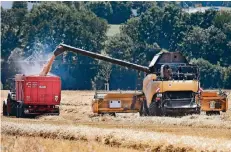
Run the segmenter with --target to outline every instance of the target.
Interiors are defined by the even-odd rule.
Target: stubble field
[[[91,100],[95,92],[91,91],[62,91],[61,112],[59,116],[41,116],[34,119],[31,119],[8,117],[1,116],[1,134],[2,136],[1,151],[26,151],[25,146],[30,151],[231,151],[231,109],[224,113],[218,116],[206,116],[205,114],[197,115],[191,115],[180,117],[140,117],[138,113],[134,114],[117,114],[115,117],[107,115],[101,116],[93,114],[91,110]],[[7,91],[1,91],[1,102],[7,97]]]

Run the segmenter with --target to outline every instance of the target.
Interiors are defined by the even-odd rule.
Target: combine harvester
[[[202,92],[199,81],[199,71],[197,67],[190,64],[182,54],[178,52],[171,52],[163,53],[156,54],[148,67],[139,65],[99,54],[77,48],[64,44],[60,44],[54,52],[55,57],[66,51],[70,51],[79,54],[108,62],[146,73],[146,76],[143,81],[143,92],[135,92],[131,93],[121,92],[96,93],[92,102],[93,112],[99,114],[104,113],[108,113],[112,114],[117,113],[121,113],[140,112],[141,115],[147,116],[151,116],[172,115],[181,113],[186,114],[200,113],[200,111],[204,111],[208,114],[218,114],[222,111],[225,112],[228,108],[228,104],[227,95],[223,93],[218,95],[216,92]]]

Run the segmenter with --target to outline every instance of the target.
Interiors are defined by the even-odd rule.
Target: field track
[[[74,149],[75,146],[79,147],[79,151],[104,151],[108,148],[112,150],[127,151],[167,151],[231,151],[231,110],[218,116],[206,116],[205,114],[197,115],[192,115],[180,117],[139,117],[139,114],[119,114],[115,117],[107,115],[102,116],[94,115],[91,111],[91,99],[93,98],[94,92],[90,91],[62,91],[61,112],[60,116],[41,116],[34,119],[22,119],[10,118],[1,116],[1,122],[2,144],[4,148],[3,151],[6,151],[13,147],[8,144],[14,141],[14,145],[16,148],[20,141],[26,141],[32,138],[37,140],[42,143],[42,141],[55,141],[62,144],[57,145],[60,149],[56,151],[65,151],[65,146],[69,149]],[[7,91],[1,91],[1,101],[7,97]],[[40,148],[44,149],[48,151],[49,144],[40,144]],[[90,148],[85,146],[87,142]],[[34,147],[38,146],[35,141]],[[13,139],[17,137],[18,141]]]

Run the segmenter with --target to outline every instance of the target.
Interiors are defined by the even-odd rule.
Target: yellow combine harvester
[[[54,52],[55,56],[61,55],[64,51],[69,51],[90,57],[126,67],[137,70],[141,72],[145,72],[146,76],[143,81],[143,90],[139,93],[120,93],[122,92],[114,93],[97,93],[93,100],[92,107],[94,113],[117,113],[140,112],[141,115],[148,116],[156,116],[178,114],[182,113],[185,114],[200,113],[201,110],[206,111],[207,114],[217,114],[221,111],[225,112],[228,107],[228,103],[227,96],[223,95],[218,95],[214,92],[206,93],[201,90],[199,80],[199,71],[197,67],[188,63],[185,57],[180,52],[164,52],[156,54],[148,67],[124,61],[88,51],[63,44],[60,44]]]

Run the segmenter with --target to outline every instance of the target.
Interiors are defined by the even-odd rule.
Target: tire
[[[139,111],[139,115],[142,116],[143,116],[143,103],[142,103]]]
[[[114,112],[108,114],[111,116],[116,117],[116,113]]]
[[[20,117],[19,104],[17,104],[16,109],[16,118],[20,118]]]
[[[60,113],[60,109],[58,108],[57,116],[58,115],[59,117]]]
[[[144,100],[142,108],[142,116],[149,116],[149,110],[147,105],[147,101],[145,100]]]
[[[201,109],[199,108],[196,109],[196,114],[200,115],[201,113]]]
[[[22,104],[21,102],[17,104],[16,111],[16,117],[19,118],[23,118],[24,116],[24,109],[23,102]]]
[[[150,116],[161,116],[161,110],[158,106],[158,103],[154,101],[150,104],[149,108],[149,112]]]
[[[220,115],[220,111],[208,111],[207,110],[206,115]]]
[[[4,100],[3,105],[3,116],[7,116],[7,106]]]
[[[7,106],[6,111],[7,116],[12,116],[14,112],[14,108],[13,110],[14,106],[14,104],[11,99],[10,93],[8,93],[7,101],[6,108]],[[12,109],[12,107],[13,107],[13,108]],[[9,109],[10,109],[10,110],[9,111]]]

